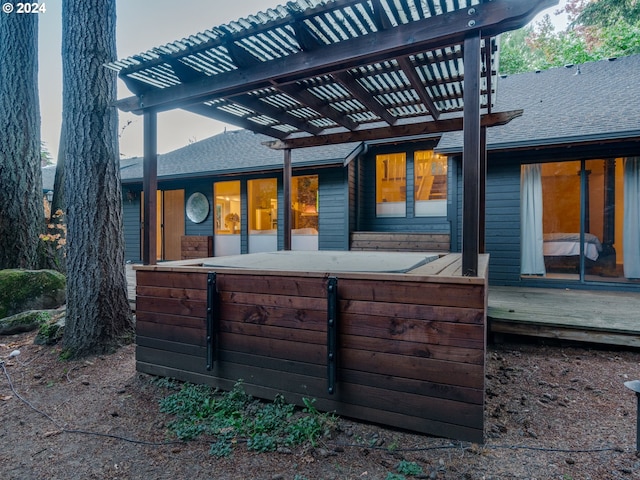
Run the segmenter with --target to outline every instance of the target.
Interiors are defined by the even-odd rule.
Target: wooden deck
[[[621,292],[505,287],[490,286],[489,291],[488,316],[490,334],[509,334],[622,346],[627,347],[640,348],[640,295],[636,293]]]

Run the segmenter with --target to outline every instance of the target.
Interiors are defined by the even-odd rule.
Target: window
[[[233,255],[241,254],[241,242],[240,237],[242,221],[241,198],[241,190],[240,181],[226,181],[222,182],[215,182],[214,187],[215,208],[214,243],[214,253],[216,256]]]
[[[637,193],[640,189],[640,160],[632,157],[526,165],[522,167],[521,188],[521,219],[522,223],[521,274],[526,275],[537,275],[552,278],[603,282],[632,280],[640,277],[640,214],[640,197]]]
[[[447,201],[447,157],[434,153],[432,149],[414,152],[414,184],[415,216],[446,216],[447,210],[446,199]]]
[[[218,182],[214,184],[215,207],[215,234],[226,235],[239,234],[241,222],[240,193],[240,181],[228,181],[224,182]]]
[[[319,211],[318,188],[318,175],[310,175],[308,176],[297,176],[292,178],[292,191],[291,195],[293,219],[291,244],[292,250],[318,250]]]
[[[248,180],[247,184],[248,196],[249,234],[249,253],[277,251],[277,225],[278,221],[277,216],[278,209],[277,200],[277,181],[274,177],[267,179]]]
[[[385,154],[376,156],[376,215],[379,217],[406,217],[406,153],[399,153]]]

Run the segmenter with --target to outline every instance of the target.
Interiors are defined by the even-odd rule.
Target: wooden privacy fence
[[[460,263],[460,255],[449,255],[405,274],[344,273],[333,275],[293,272],[253,271],[164,265],[137,268],[137,367],[139,371],[230,389],[241,378],[248,394],[269,399],[282,392],[288,401],[302,405],[302,398],[314,398],[319,409],[363,420],[461,440],[483,442],[484,369],[487,277],[446,276]]]

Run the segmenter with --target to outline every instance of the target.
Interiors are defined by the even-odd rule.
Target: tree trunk
[[[116,23],[116,0],[64,0],[62,4],[63,32],[62,52],[63,64],[63,110],[65,130],[65,197],[67,224],[67,316],[64,337],[65,348],[72,357],[112,351],[124,341],[132,339],[133,321],[128,301],[124,254],[124,246],[117,127],[117,111],[112,105],[116,98],[116,75],[103,65],[116,59],[115,33]]]
[[[0,14],[0,269],[15,268],[37,269],[39,264],[39,234],[44,232],[44,211],[40,151],[40,118],[37,76],[38,67],[37,56],[38,15]]]

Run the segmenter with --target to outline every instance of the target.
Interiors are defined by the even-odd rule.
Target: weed
[[[403,475],[414,476],[423,475],[424,473],[422,468],[415,462],[409,462],[402,459],[396,468],[398,472]]]
[[[385,480],[406,480],[406,478],[404,475],[400,474],[392,473],[390,472],[386,474]]]
[[[160,388],[164,388],[168,390],[180,390],[180,385],[175,379],[168,377],[153,377],[150,379],[150,383],[155,386]]]
[[[169,431],[181,440],[190,440],[204,434],[216,437],[209,450],[212,455],[222,457],[230,455],[234,446],[241,439],[246,439],[247,449],[259,452],[275,451],[280,446],[296,446],[307,442],[314,446],[320,438],[330,433],[336,426],[336,418],[333,414],[319,413],[313,404],[314,400],[304,399],[305,409],[296,412],[295,406],[287,403],[282,395],[278,395],[272,403],[259,402],[243,391],[242,382],[238,382],[230,392],[221,392],[210,387],[185,383],[177,390],[176,383],[169,383],[175,392],[160,400],[160,411],[175,417],[168,425]]]
[[[65,349],[60,352],[59,357],[62,360],[68,360],[72,358],[73,354],[72,350],[70,349]]]

